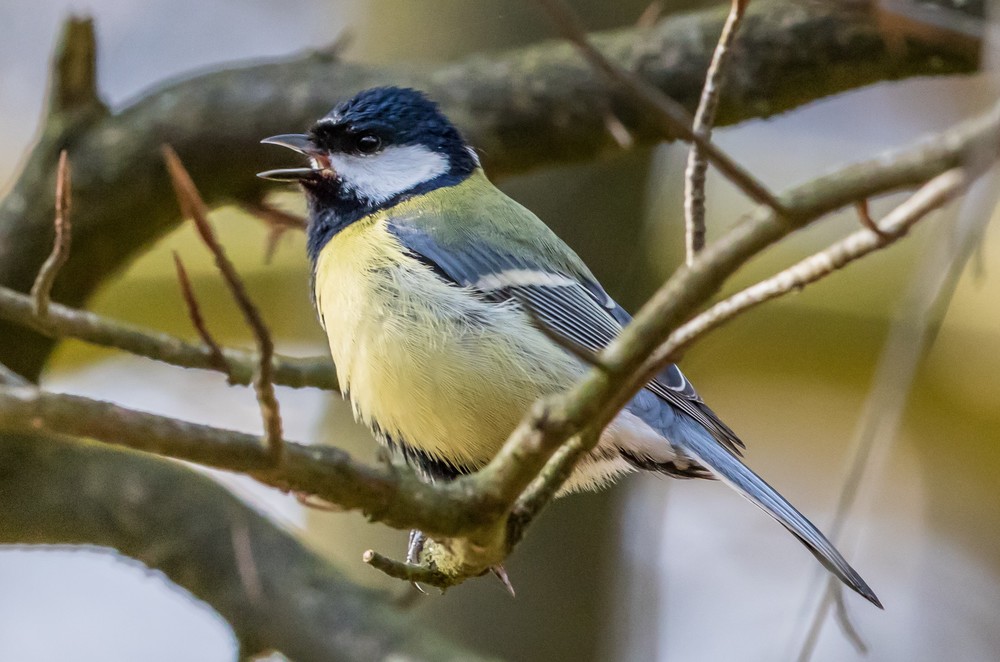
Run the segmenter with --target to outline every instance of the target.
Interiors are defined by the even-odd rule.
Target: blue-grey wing
[[[630,315],[613,300],[588,273],[565,273],[534,260],[530,251],[506,252],[486,243],[465,242],[460,248],[453,245],[444,250],[436,240],[417,226],[390,224],[389,229],[411,253],[447,280],[472,289],[488,300],[498,302],[513,300],[528,308],[537,322],[545,325],[549,331],[576,344],[598,352],[608,345],[631,319]],[[739,455],[744,444],[703,401],[677,366],[671,363],[646,388],[702,425],[728,450]]]

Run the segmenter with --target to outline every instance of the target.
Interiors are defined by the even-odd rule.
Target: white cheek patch
[[[330,163],[333,169],[340,177],[345,187],[370,203],[379,204],[422,183],[429,181],[448,172],[449,165],[447,157],[420,145],[390,146],[378,153],[370,155],[329,154]]]

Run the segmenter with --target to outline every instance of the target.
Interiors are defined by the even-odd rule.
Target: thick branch
[[[157,150],[163,141],[172,144],[190,168],[209,205],[258,199],[263,191],[251,173],[273,165],[273,155],[256,146],[262,136],[304,128],[337,100],[362,87],[388,83],[413,85],[429,91],[482,151],[491,174],[504,175],[555,162],[590,159],[621,149],[604,128],[609,103],[639,145],[659,137],[658,127],[641,116],[625,94],[614,94],[566,44],[552,42],[500,55],[477,56],[431,71],[379,68],[338,62],[325,52],[273,63],[210,73],[156,90],[113,116],[96,114],[71,125],[51,118],[18,181],[0,207],[0,284],[26,292],[51,245],[52,174],[59,150],[66,147],[77,166],[73,193],[76,202],[74,254],[56,282],[54,298],[70,305],[80,305],[103,279],[178,222]],[[776,113],[814,99],[871,82],[911,75],[970,71],[977,62],[966,53],[915,40],[898,56],[888,54],[885,37],[870,14],[839,3],[801,3],[790,0],[756,0],[750,8],[740,34],[747,56],[732,65],[718,120],[723,124]],[[693,111],[714,40],[721,28],[724,13],[714,10],[669,18],[652,29],[624,30],[595,36],[591,41],[613,60]],[[21,373],[35,378],[52,342],[3,323],[0,336],[10,341],[0,348],[0,360]],[[203,140],[206,127],[213,132],[212,141]]]
[[[173,582],[210,604],[232,625],[246,654],[275,648],[297,662],[359,661],[390,659],[425,660],[481,660],[475,653],[446,643],[428,629],[412,624],[412,619],[385,606],[385,596],[355,585],[285,530],[277,527],[215,482],[180,465],[145,455],[47,436],[6,434],[0,447],[0,482],[3,486],[4,507],[0,513],[0,544],[94,545],[113,548],[163,573]]]
[[[373,467],[354,461],[345,451],[332,447],[286,443],[281,466],[275,468],[269,451],[256,436],[143,412],[79,396],[48,393],[32,388],[0,388],[0,430],[8,432],[45,432],[88,438],[119,446],[192,462],[223,470],[246,473],[268,485],[316,496],[347,509],[360,510],[373,520],[401,529],[418,528],[430,534],[446,537],[462,535],[493,525],[505,512],[508,505],[475,491],[475,478],[448,484],[428,485],[408,472],[399,472],[387,467]]]

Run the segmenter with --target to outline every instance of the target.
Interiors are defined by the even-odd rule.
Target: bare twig
[[[307,220],[300,216],[287,212],[262,201],[244,202],[241,207],[244,211],[263,221],[268,226],[269,231],[265,254],[265,262],[270,263],[281,239],[288,230],[297,230],[304,231],[307,226]]]
[[[767,206],[760,206],[754,213],[700,253],[691,267],[681,267],[656,293],[600,355],[605,368],[591,371],[568,392],[542,400],[526,415],[493,460],[476,475],[505,499],[516,500],[543,468],[561,444],[591,425],[602,429],[633,396],[669,363],[669,355],[659,351],[655,360],[648,360],[673,330],[747,260],[794,231],[835,210],[863,198],[918,184],[956,167],[962,167],[974,153],[980,160],[995,160],[1000,152],[1000,103],[986,114],[958,125],[917,146],[842,169],[791,190],[782,196],[786,213],[779,214]],[[591,447],[584,443],[575,455],[577,459]]]
[[[213,255],[217,266],[256,339],[260,358],[254,382],[254,386],[263,419],[265,433],[264,440],[270,450],[274,461],[279,463],[282,453],[282,424],[279,405],[274,392],[273,367],[274,344],[271,335],[256,306],[249,297],[244,284],[234,266],[228,259],[207,218],[207,208],[189,175],[176,154],[170,147],[165,145],[162,152],[183,214],[192,218],[200,236]]]
[[[71,200],[71,173],[66,149],[60,151],[57,173],[54,223],[55,237],[52,251],[41,267],[31,289],[31,294],[34,300],[34,314],[43,318],[48,314],[52,287],[59,272],[68,259],[70,253],[72,232],[70,216]]]
[[[867,198],[854,203],[861,224],[872,232],[878,235],[883,239],[888,239],[892,236],[886,234],[878,225],[874,220],[870,214],[869,206]]]
[[[220,346],[208,330],[192,285],[179,254],[174,250],[173,255],[178,279],[189,316],[196,331],[208,350],[211,362],[214,368],[226,375],[228,383],[232,385],[236,383],[229,371],[229,366],[224,356]]]
[[[416,584],[423,584],[444,589],[454,585],[454,577],[428,567],[401,562],[382,555],[372,550],[367,550],[363,556],[363,561],[367,564],[392,577]]]
[[[681,352],[698,338],[751,308],[793,291],[798,291],[867,255],[888,246],[902,238],[912,226],[962,193],[968,185],[969,179],[962,169],[952,169],[936,177],[888,214],[880,224],[873,223],[874,231],[867,229],[859,231],[771,277],[730,296],[676,329],[665,343],[650,356],[650,363],[676,360]]]
[[[250,537],[248,527],[244,521],[236,521],[230,530],[231,540],[237,573],[247,598],[251,603],[260,604],[264,597],[264,590],[261,582],[260,575],[253,551],[253,542]]]
[[[707,159],[727,178],[755,202],[765,205],[779,213],[782,209],[780,201],[762,184],[721,150],[695,133],[692,128],[692,119],[683,106],[663,94],[657,89],[612,61],[591,44],[584,28],[578,17],[564,0],[537,0],[548,13],[564,37],[574,45],[592,66],[613,84],[625,90],[645,113],[656,123],[664,137],[675,137],[699,147]]]
[[[647,29],[654,26],[661,16],[664,8],[662,0],[652,0],[641,13],[635,23],[635,27],[639,29]]]
[[[593,430],[574,437],[561,446],[552,456],[538,476],[517,500],[512,510],[508,525],[508,534],[509,544],[513,545],[520,541],[530,523],[559,492],[562,487],[572,474],[579,459],[586,449],[593,446],[599,433]]]
[[[415,528],[443,537],[457,536],[494,523],[507,509],[497,500],[472,492],[469,482],[426,484],[410,473],[368,466],[352,459],[346,452],[331,446],[285,442],[284,461],[275,467],[270,450],[262,445],[258,436],[153,414],[79,396],[51,393],[32,387],[0,387],[0,430],[7,432],[47,432],[90,439],[104,443],[191,462],[218,469],[248,474],[262,483],[284,490],[311,494],[349,510],[361,510],[371,519],[402,530]]]
[[[749,0],[732,0],[731,8],[724,25],[707,72],[705,81],[693,122],[693,134],[709,143],[722,88],[725,78],[725,69],[731,53],[733,44]],[[686,261],[690,265],[697,253],[704,247],[706,231],[705,224],[705,192],[707,161],[700,145],[694,142],[690,149],[685,174],[684,206],[685,214]]]
[[[985,185],[967,199],[954,232],[947,240],[933,243],[930,256],[921,262],[910,284],[901,312],[893,323],[878,363],[872,385],[857,424],[833,519],[828,530],[829,539],[838,542],[857,498],[862,482],[873,470],[871,465],[884,463],[895,439],[918,368],[953,295],[964,266],[980,241],[996,204],[996,177],[990,181],[991,187]],[[810,661],[829,608],[836,605],[834,591],[827,588],[813,608],[803,611],[809,613],[807,630],[795,658],[801,662]],[[983,153],[973,153],[969,162],[982,166],[982,159],[992,147],[988,144],[982,144]]]
[[[795,230],[828,213],[863,198],[918,184],[956,167],[965,167],[973,151],[984,162],[995,159],[1000,148],[1000,105],[990,113],[960,125],[919,146],[847,168],[791,190],[782,197],[790,213],[780,216],[765,206],[705,249],[690,267],[682,267],[600,356],[606,369],[589,371],[585,379],[566,393],[536,403],[493,460],[478,473],[445,483],[426,485],[405,473],[359,465],[337,449],[285,444],[284,462],[274,466],[270,451],[253,437],[147,414],[71,396],[58,396],[29,389],[0,389],[0,429],[34,430],[40,425],[51,431],[90,438],[250,474],[265,483],[316,496],[347,508],[362,508],[371,518],[399,528],[418,528],[443,544],[433,546],[427,561],[453,585],[503,562],[517,537],[510,534],[557,491],[571,471],[576,458],[595,444],[599,432],[656,368],[646,359],[679,323],[717,290],[726,277],[753,256]],[[562,443],[574,436],[581,441],[552,459]]]
[[[9,386],[17,386],[24,387],[31,386],[31,383],[26,379],[0,362],[0,385]]]
[[[118,322],[87,311],[70,308],[52,302],[48,315],[44,320],[34,316],[32,297],[0,286],[0,318],[26,327],[52,338],[72,337],[95,345],[119,349],[130,353],[181,367],[211,370],[218,370],[208,347],[193,344],[175,336],[151,329]],[[328,357],[301,358],[275,355],[273,359],[275,383],[295,388],[312,387],[336,391],[338,387],[334,366]],[[238,384],[250,385],[260,360],[258,354],[230,348],[221,348],[228,368],[224,372]]]

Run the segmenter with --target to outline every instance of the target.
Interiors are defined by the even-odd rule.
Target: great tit
[[[610,297],[579,257],[530,211],[500,191],[485,176],[476,152],[433,102],[415,89],[380,87],[363,91],[338,105],[304,134],[279,135],[261,141],[293,149],[308,157],[310,166],[259,173],[262,178],[300,183],[309,211],[307,250],[312,266],[315,306],[329,342],[339,381],[356,417],[370,427],[375,437],[430,479],[448,479],[480,469],[494,456],[534,400],[569,388],[588,367],[550,334],[597,351],[607,345],[632,318]],[[743,442],[704,402],[678,367],[672,364],[630,401],[603,433],[596,448],[579,464],[563,492],[600,486],[637,469],[683,478],[719,478],[769,514],[800,540],[831,573],[880,608],[876,595],[824,535],[786,500],[740,461]]]

